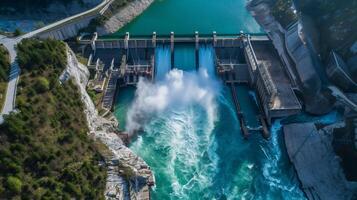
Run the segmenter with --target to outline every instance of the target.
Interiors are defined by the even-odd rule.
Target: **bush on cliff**
[[[105,185],[106,169],[98,165],[102,158],[98,152],[95,142],[90,139],[87,134],[88,128],[77,86],[71,81],[60,85],[58,79],[65,66],[66,56],[65,44],[59,41],[49,40],[40,41],[31,39],[22,41],[18,46],[19,59],[22,59],[20,67],[23,69],[19,85],[17,99],[17,113],[13,113],[5,118],[5,123],[0,126],[0,199],[103,199]],[[30,55],[38,55],[38,59],[33,59]]]
[[[10,64],[7,50],[1,44],[0,46],[0,82],[3,81],[7,81],[8,79],[9,72],[10,66]]]

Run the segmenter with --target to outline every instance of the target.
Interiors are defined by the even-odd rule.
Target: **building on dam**
[[[193,70],[199,69],[200,55],[199,50],[202,45],[208,45],[212,47],[214,53],[212,57],[215,67],[216,74],[223,82],[232,87],[237,84],[244,84],[248,85],[256,92],[260,111],[257,117],[261,122],[262,126],[258,131],[262,131],[265,137],[269,137],[269,133],[267,127],[271,122],[273,118],[285,117],[299,113],[302,108],[301,104],[294,92],[295,83],[291,75],[277,53],[270,39],[265,35],[251,35],[242,33],[235,35],[217,35],[215,32],[210,35],[199,35],[198,32],[191,35],[177,36],[172,32],[167,35],[159,36],[154,33],[150,36],[131,38],[129,32],[122,38],[109,39],[103,38],[98,38],[96,34],[90,39],[84,40],[80,40],[80,43],[88,46],[86,53],[88,58],[88,66],[95,70],[95,76],[93,82],[97,83],[98,91],[103,90],[104,94],[103,101],[103,107],[111,109],[114,101],[116,91],[121,87],[128,85],[134,85],[143,77],[154,82],[163,70],[157,64],[156,59],[163,59],[164,56],[167,61],[168,70],[177,67],[175,53],[178,54],[178,48],[184,46],[192,49],[194,61],[192,64]],[[244,136],[248,136],[250,131],[255,131],[246,126],[235,90],[236,89],[232,89],[233,99],[237,109],[237,114],[240,121]],[[164,55],[158,55],[157,48],[166,49]]]

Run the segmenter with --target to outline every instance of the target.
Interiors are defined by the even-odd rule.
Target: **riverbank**
[[[313,123],[303,123],[301,124],[291,124],[284,126],[284,134],[285,142],[289,157],[291,161],[294,165],[300,180],[302,184],[302,188],[309,199],[332,199],[355,199],[357,187],[356,183],[349,182],[346,179],[340,163],[340,159],[335,153],[332,145],[333,137],[333,129],[344,127],[344,123],[338,123],[322,128]]]
[[[139,197],[145,199],[150,199],[150,186],[154,185],[154,178],[149,166],[139,157],[134,154],[130,149],[126,147],[117,130],[118,123],[115,119],[111,120],[105,119],[99,116],[97,111],[93,103],[86,90],[86,86],[88,81],[89,73],[88,69],[77,61],[74,53],[69,49],[67,53],[68,59],[68,65],[66,70],[62,76],[61,81],[65,81],[65,78],[70,76],[73,77],[80,89],[81,99],[85,106],[85,111],[90,131],[91,136],[105,144],[109,150],[109,152],[100,152],[105,156],[105,160],[107,167],[107,172],[108,176],[107,180],[105,196],[109,199],[119,199],[131,196]]]
[[[144,11],[155,1],[153,0],[133,0],[135,1],[130,1],[124,6],[119,8],[113,7],[111,5],[104,15],[110,15],[109,19],[106,19],[104,23],[98,27],[96,29],[99,35],[105,35],[116,32],[117,30],[121,28],[141,14]]]

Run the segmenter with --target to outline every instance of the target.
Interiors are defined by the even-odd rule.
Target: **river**
[[[175,57],[175,64],[178,69],[170,70],[167,66],[167,47],[157,47],[156,67],[160,69],[155,83],[140,81],[137,88],[128,88],[120,90],[117,99],[115,113],[121,125],[119,129],[132,130],[140,130],[138,136],[132,141],[130,148],[145,160],[151,167],[155,175],[156,185],[152,190],[152,199],[156,200],[167,199],[263,199],[305,199],[304,195],[300,189],[298,180],[293,168],[287,156],[283,141],[280,120],[275,120],[271,128],[271,137],[269,141],[264,140],[259,132],[252,134],[248,140],[243,139],[232,101],[230,90],[217,79],[214,73],[214,59],[209,46],[200,48],[200,63],[199,70],[195,71],[192,47],[188,46],[179,46]],[[151,34],[153,30],[163,34],[172,31],[181,34],[190,34],[197,30],[203,33],[210,33],[214,30],[221,33],[232,34],[242,30],[259,34],[261,30],[245,9],[243,0],[164,0],[157,1],[138,18],[117,32],[118,35],[128,31],[135,35]],[[260,126],[255,116],[258,111],[254,98],[256,94],[247,86],[243,85],[236,88],[247,123],[251,127]]]

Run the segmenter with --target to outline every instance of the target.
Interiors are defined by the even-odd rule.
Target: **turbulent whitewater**
[[[200,59],[199,71],[195,71],[194,67],[185,71],[174,69],[170,71],[167,67],[167,49],[158,46],[158,66],[164,65],[154,83],[141,80],[137,86],[134,99],[127,113],[126,126],[127,132],[136,133],[130,148],[146,161],[155,173],[156,185],[151,194],[152,199],[185,199],[189,200],[206,199],[305,199],[304,195],[299,188],[299,184],[294,171],[288,160],[280,135],[281,131],[280,121],[276,121],[272,127],[272,137],[270,141],[263,140],[259,133],[252,135],[248,141],[242,138],[239,125],[229,91],[215,76],[213,50],[211,46],[201,46],[199,51]],[[255,95],[249,94],[247,87],[237,87],[238,93],[247,95],[242,99],[255,105],[254,99]],[[245,114],[250,116],[253,112],[249,111]]]

